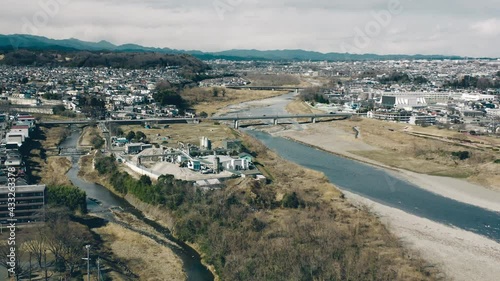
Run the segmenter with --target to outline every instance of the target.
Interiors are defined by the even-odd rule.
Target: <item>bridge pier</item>
[[[297,94],[299,90],[297,89],[295,89],[295,93]]]
[[[239,120],[234,120],[234,129],[239,129]]]
[[[316,117],[312,117],[311,119],[311,123],[315,124],[317,121]]]
[[[276,117],[274,120],[273,118],[273,123],[275,126],[278,125],[278,120]]]

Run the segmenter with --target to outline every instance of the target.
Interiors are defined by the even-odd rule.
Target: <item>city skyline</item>
[[[198,50],[210,52],[234,49],[253,49],[264,50],[287,49],[301,49],[325,53],[336,52],[387,54],[432,54],[480,57],[500,57],[500,50],[496,47],[500,42],[500,26],[499,9],[494,0],[466,1],[443,1],[436,3],[429,1],[394,0],[358,1],[354,3],[346,3],[339,1],[318,1],[311,3],[304,1],[219,0],[211,1],[190,0],[186,1],[118,1],[114,0],[96,1],[41,0],[37,1],[24,0],[20,1],[7,0],[0,12],[0,34],[31,34],[57,39],[75,38],[95,42],[104,40],[117,44],[135,43],[145,46],[189,50]]]

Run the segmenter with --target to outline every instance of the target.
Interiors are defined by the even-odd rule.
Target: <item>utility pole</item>
[[[97,272],[98,276],[97,280],[100,281],[101,281],[100,272],[100,260],[98,256],[97,261]]]
[[[48,281],[48,274],[47,270],[46,255],[46,250],[44,250],[44,265],[45,277],[45,281]]]
[[[82,258],[82,259],[87,261],[87,281],[90,281],[90,260],[89,251],[91,246],[90,245],[86,245],[85,247],[87,251],[87,256],[86,258]]]

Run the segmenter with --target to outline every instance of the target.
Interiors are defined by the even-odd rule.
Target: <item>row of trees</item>
[[[126,139],[129,141],[139,142],[140,141],[146,141],[147,137],[142,131],[136,131],[138,132],[130,131],[126,134]]]
[[[301,92],[300,96],[299,96],[302,101],[315,102],[320,103],[329,104],[329,100],[327,99],[323,93],[326,89],[319,87],[312,87],[306,89]]]
[[[55,115],[65,116],[66,117],[74,118],[76,117],[76,113],[72,111],[66,109],[64,105],[57,105],[53,107],[53,111]]]
[[[87,227],[70,220],[71,213],[67,209],[55,208],[47,208],[44,213],[46,220],[44,224],[36,224],[28,230],[19,232],[16,241],[16,257],[15,276],[16,280],[24,279],[25,280],[30,279],[34,276],[39,276],[48,280],[53,276],[57,274],[58,278],[76,278],[82,275],[81,269],[85,269],[85,262],[81,260],[85,255],[85,250],[84,245],[93,240],[92,236]],[[0,246],[0,266],[8,268],[8,255],[11,246],[4,244]]]
[[[412,77],[406,73],[400,72],[394,72],[390,74],[390,75],[382,77],[378,79],[381,84],[391,84],[395,83],[400,84],[407,84],[411,83],[416,84],[425,84],[429,82],[425,77],[421,76]]]

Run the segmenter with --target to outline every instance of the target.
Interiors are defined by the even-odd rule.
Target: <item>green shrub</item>
[[[282,200],[282,206],[285,208],[298,208],[300,205],[300,201],[296,193],[297,192],[294,192],[290,194],[285,194],[285,195]]]
[[[85,192],[77,188],[68,186],[48,186],[47,189],[48,204],[50,205],[67,207],[70,211],[79,211],[83,213],[87,212],[86,196]]]
[[[471,157],[469,156],[471,156],[469,151],[460,151],[456,152],[453,152],[451,153],[453,157],[455,157],[461,160],[465,160],[469,158]]]

